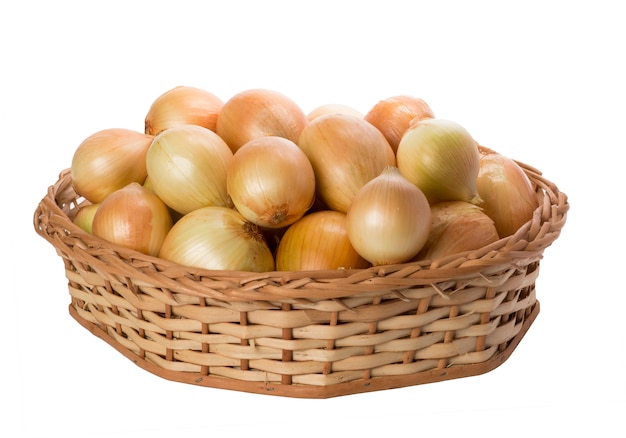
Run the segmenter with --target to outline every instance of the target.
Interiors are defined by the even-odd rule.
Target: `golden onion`
[[[308,157],[315,172],[318,196],[330,209],[346,213],[357,192],[368,182],[379,175],[386,166],[395,166],[395,157],[391,148],[384,136],[371,124],[358,117],[344,114],[329,114],[315,118],[302,131],[298,144]]]
[[[369,267],[369,263],[358,254],[350,242],[347,231],[346,214],[330,210],[326,210],[307,214],[289,227],[280,240],[276,253],[276,270],[288,271],[346,269],[357,269]]]
[[[124,187],[131,182],[143,183],[147,175],[146,164],[146,155],[152,141],[152,136],[124,128],[112,128],[99,131],[86,138],[77,148],[74,153],[71,165],[71,174],[73,186],[76,192],[92,203],[100,203],[111,193]]]
[[[138,183],[132,183],[108,196],[100,205],[93,218],[92,233],[97,236],[112,243],[150,255],[156,256],[165,237],[172,225],[172,220],[168,208],[158,197]]]
[[[146,160],[151,189],[170,207],[177,212],[184,214],[206,206],[230,206],[226,188],[226,180],[227,170],[233,158],[233,153],[225,142],[214,132],[204,127],[193,125],[180,125],[166,130],[157,135],[149,148]]]
[[[525,223],[532,219],[533,213],[539,206],[538,200],[531,182],[528,176],[523,170],[513,159],[481,147],[480,168],[477,180],[477,190],[483,202],[481,206],[487,215],[492,218],[500,236],[505,237],[513,234]]]
[[[381,174],[364,185],[354,197],[346,216],[349,239],[356,251],[365,259],[375,265],[381,265],[407,262],[417,255],[427,240],[431,224],[431,213],[429,203],[421,190],[404,178],[396,167],[388,166]]]
[[[271,136],[254,139],[245,144],[235,152],[227,174],[227,192],[238,211],[248,220],[262,227],[280,228],[290,225],[303,216],[312,205],[315,197],[315,177],[312,166],[303,151],[293,141],[280,137]]]
[[[431,118],[435,117],[433,111],[423,99],[407,95],[399,95],[387,98],[378,102],[365,114],[364,119],[372,124],[381,131],[395,152],[402,137],[411,124],[423,119]]]
[[[477,143],[463,127],[455,122],[447,120],[434,118],[422,120],[412,125],[405,133],[398,146],[397,154],[397,165],[402,175],[421,189],[431,203],[456,200],[469,202],[477,204],[481,203],[476,186],[476,182],[480,165],[480,160]]]
[[[259,231],[257,226],[248,221],[235,210],[223,207],[204,207],[185,215],[173,226],[162,244],[159,257],[186,266],[211,270],[230,270],[259,272],[272,271],[274,267],[274,258],[263,236]]]
[[[190,86],[177,86],[160,95],[152,104],[145,118],[145,134],[156,135],[166,129],[176,126],[189,124],[196,125],[215,131],[218,115],[223,105],[223,101],[211,92]]]
[[[431,204],[431,230],[427,241],[416,259],[435,259],[469,250],[477,250],[500,239],[492,219],[483,212],[481,208],[473,204],[462,201],[450,201]]]
[[[234,152],[250,140],[266,136],[279,136],[290,140],[296,143],[304,126],[308,123],[307,116],[297,104],[288,97],[276,91],[264,89],[250,89],[238,93],[224,103],[217,120],[216,131],[231,148]]]

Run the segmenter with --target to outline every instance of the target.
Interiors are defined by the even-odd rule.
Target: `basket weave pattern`
[[[69,169],[64,171],[39,204],[34,217],[35,230],[53,245],[63,260],[71,299],[69,313],[82,325],[143,368],[166,379],[198,385],[242,391],[296,397],[322,398],[418,384],[484,373],[496,367],[507,359],[540,310],[534,287],[543,251],[560,235],[569,205],[566,196],[532,167],[519,163],[533,182],[541,202],[532,219],[514,235],[483,248],[431,262],[419,262],[357,270],[257,273],[201,270],[185,267],[111,244],[81,230],[71,222],[83,200],[73,190]]]

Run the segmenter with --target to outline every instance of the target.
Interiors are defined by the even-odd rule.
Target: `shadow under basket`
[[[57,182],[49,188],[34,214],[35,231],[52,244],[63,261],[71,300],[68,311],[77,322],[145,370],[168,380],[209,387],[290,397],[323,398],[422,384],[485,373],[502,364],[510,356],[540,311],[534,288],[543,251],[560,235],[569,206],[566,196],[532,167],[519,162],[534,184],[540,203],[532,219],[512,235],[483,248],[430,262],[417,262],[355,270],[256,273],[228,271],[212,271],[189,268],[111,244],[80,229],[72,221],[83,200],[74,191],[69,170],[62,171]]]

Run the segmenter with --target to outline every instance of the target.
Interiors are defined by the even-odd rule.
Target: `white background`
[[[625,436],[626,368],[623,208],[625,85],[623,12],[619,1],[527,1],[523,2],[447,1],[220,1],[131,1],[81,2],[24,0],[0,5],[0,115],[2,158],[1,360],[0,427],[5,437],[102,437],[283,436],[529,436]],[[51,245],[36,234],[31,223],[34,210],[62,169],[69,167],[75,147],[96,130],[113,127],[142,130],[145,113],[155,97],[178,84],[204,88],[226,100],[236,92],[255,87],[274,89],[292,97],[306,112],[324,103],[343,103],[366,112],[377,100],[401,93],[425,98],[438,117],[457,120],[482,144],[537,167],[569,197],[572,207],[561,237],[546,251],[536,288],[542,311],[513,356],[498,369],[484,375],[446,382],[323,400],[290,399],[205,388],[170,382],[147,373],[77,324],[66,311],[69,300],[62,263]]]

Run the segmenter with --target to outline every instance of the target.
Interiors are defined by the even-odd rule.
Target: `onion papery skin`
[[[147,175],[146,162],[147,152],[153,140],[153,136],[122,128],[111,128],[99,131],[86,138],[77,148],[74,153],[71,165],[71,171],[72,183],[76,193],[93,203],[100,203],[111,193],[133,182],[143,183]]]
[[[214,132],[206,128],[194,125],[181,125],[166,130],[157,135],[149,148],[147,156],[147,170],[152,190],[170,207],[177,212],[184,214],[205,206],[230,206],[226,186],[227,171],[233,157],[233,153],[225,142]]]
[[[218,115],[224,103],[219,97],[209,91],[193,87],[181,85],[171,89],[161,95],[154,101],[149,109],[145,119],[145,133],[153,136],[172,127],[189,124],[196,125],[215,131]]]
[[[391,146],[395,153],[402,137],[408,128],[413,124],[421,120],[435,117],[434,112],[423,99],[407,95],[400,95],[387,98],[378,102],[365,114],[364,119],[372,124],[381,131]]]
[[[297,143],[300,134],[308,122],[307,116],[299,106],[288,97],[276,91],[264,89],[249,89],[236,94],[226,101],[219,114],[216,126],[216,131],[231,148],[234,153],[246,143],[256,138],[268,136],[277,136],[285,138]]]
[[[251,140],[235,152],[227,174],[227,192],[237,210],[249,221],[260,226],[270,228],[281,228],[290,225],[302,217],[313,204],[315,196],[315,175],[307,156],[293,141],[280,137],[270,136]]]
[[[93,218],[92,233],[97,236],[112,243],[153,256],[157,255],[162,243],[172,226],[172,220],[168,208],[158,197],[138,183],[132,183],[109,195],[100,205]]]
[[[449,201],[431,204],[431,228],[428,240],[416,258],[418,260],[433,260],[466,251],[477,250],[500,239],[494,223],[492,219],[484,213],[480,207],[463,201]]]
[[[337,269],[360,269],[370,267],[369,263],[358,254],[350,242],[347,231],[346,214],[330,210],[326,210],[308,214],[290,226],[280,240],[276,253],[276,269],[282,271],[332,270]]]
[[[449,201],[463,201],[480,204],[481,200],[476,187],[476,181],[480,166],[480,158],[477,144],[467,130],[457,123],[452,121],[432,118],[422,120],[413,125],[406,131],[399,144],[396,155],[398,168],[403,176],[421,189],[431,203]]]
[[[347,105],[335,103],[330,103],[321,105],[315,108],[307,114],[307,119],[311,121],[320,116],[330,114],[338,114],[351,115],[356,117],[363,118],[364,116],[361,112],[354,108]]]
[[[356,193],[368,182],[379,175],[388,166],[395,166],[396,162],[393,151],[381,132],[372,125],[359,117],[343,114],[329,114],[315,118],[302,132],[298,144],[308,157],[313,167],[316,177],[317,193],[321,201],[333,210],[346,213]]]
[[[159,257],[185,266],[211,270],[226,270],[260,272],[273,271],[275,266],[273,256],[264,238],[256,226],[248,221],[236,210],[224,207],[206,207],[194,211],[181,218],[172,228],[166,237],[161,247]]]
[[[477,180],[478,193],[483,201],[481,205],[487,215],[492,218],[500,236],[505,237],[512,235],[524,224],[532,219],[533,214],[539,205],[535,191],[529,178],[520,166],[512,159],[501,154],[482,148],[480,158],[480,169]]]
[[[401,176],[397,168],[389,166],[380,175],[364,185],[354,198],[346,216],[349,239],[357,252],[375,266],[407,262],[416,256],[426,242],[430,231],[431,221],[430,205],[421,190]]]

